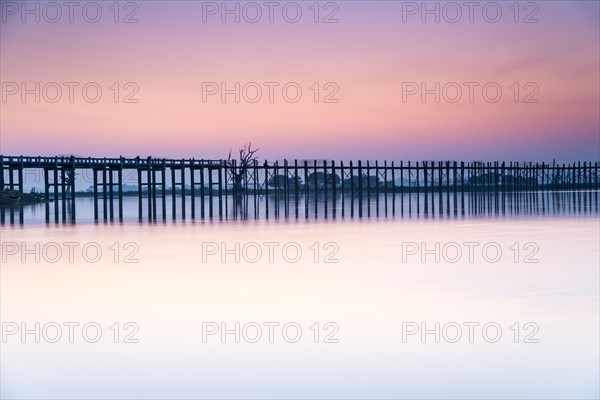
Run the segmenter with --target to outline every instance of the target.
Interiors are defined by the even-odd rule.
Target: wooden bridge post
[[[259,218],[258,196],[258,164],[256,159],[254,160],[253,161],[253,197],[254,211],[255,219]]]
[[[265,204],[269,205],[272,198],[273,204],[269,208],[271,215],[277,217],[279,208],[278,197],[279,178],[278,177],[278,161],[274,161],[271,165],[265,162],[264,171],[265,174],[264,179],[264,185],[266,190],[267,196],[266,194],[267,203]],[[271,189],[270,186],[274,186]]]
[[[345,216],[345,177],[346,175],[343,161],[340,161],[340,175],[341,189],[340,187],[341,193],[341,208],[342,220]]]
[[[380,186],[379,182],[380,178],[380,170],[379,165],[377,160],[375,160],[375,168],[374,166],[375,172],[375,178],[376,176],[375,186],[376,208],[376,217],[379,217],[380,205],[379,196],[380,198]]]
[[[219,209],[219,218],[221,218],[222,220],[223,214],[223,179],[222,175],[223,167],[223,162],[224,161],[220,160],[220,165],[218,169],[218,189],[219,205],[218,203]]]
[[[294,188],[295,194],[294,192],[295,206],[295,218],[298,219],[299,217],[299,181],[298,168],[298,164],[297,160],[294,160]]]
[[[386,219],[388,216],[388,195],[389,191],[388,184],[388,171],[387,160],[384,160],[384,201],[385,215]]]
[[[46,223],[50,223],[50,205],[49,201],[50,197],[49,188],[49,171],[47,167],[44,167],[44,180],[45,186],[44,184],[45,192],[44,190],[45,196],[45,215]]]
[[[380,170],[379,165],[377,159],[375,162],[375,174],[376,178],[375,185],[376,207],[376,217],[379,217],[380,205],[379,196],[380,198],[380,192],[379,188],[380,186],[379,182],[380,176]]]
[[[142,179],[143,179],[141,167],[138,165],[136,165],[138,176],[138,208],[139,220],[142,221],[143,217],[143,208],[142,193],[143,189],[142,184]],[[97,213],[97,203],[95,208]],[[97,193],[98,192],[95,192],[95,198]],[[94,179],[95,177],[95,172],[94,174]],[[96,185],[93,186],[96,188]],[[96,217],[97,219],[97,214]]]
[[[367,160],[366,170],[367,184],[367,217],[370,217],[371,213],[371,206],[370,202],[371,196],[371,171],[370,162],[371,161]]]
[[[509,165],[509,168],[511,176],[511,182],[509,187],[511,192],[511,205],[513,204],[514,198],[514,193],[516,189],[516,177],[515,166],[512,161],[511,161]]]
[[[62,208],[61,210],[63,223],[66,222],[66,209],[67,209],[66,205],[67,201],[66,196],[66,182],[65,165],[61,166],[61,204]]]
[[[214,169],[211,165],[208,169],[209,187],[209,191],[208,195],[209,199],[209,215],[211,219],[214,217],[214,212],[213,214],[214,208],[213,200],[214,192],[214,181],[213,177]]]
[[[429,171],[429,163],[424,161],[423,166],[423,173],[424,179],[427,179],[428,183],[428,187],[425,191],[425,200],[427,201],[429,194],[428,192],[431,192],[431,213],[435,216],[435,190],[434,186],[435,182],[434,183],[435,175],[435,162],[431,160],[431,171]]]
[[[592,171],[593,169],[591,161],[588,161],[587,164],[587,180],[586,182],[587,186],[587,190],[591,190],[593,189],[592,180]]]
[[[510,203],[510,211],[511,215],[517,212],[517,202],[519,186],[519,171],[517,167],[519,162],[514,161],[510,161],[510,170],[512,178],[512,183],[510,186],[511,190]]]
[[[499,185],[499,165],[498,161],[494,161],[492,165],[493,172],[493,176],[492,180],[494,188],[494,191],[492,200],[494,211],[496,215],[499,213],[499,204],[500,206],[499,193],[500,188]]]
[[[499,198],[500,192],[500,166],[498,161],[495,161],[494,167],[495,171],[494,175],[495,187],[495,209],[496,213],[498,213],[500,209],[500,196]]]
[[[420,171],[419,164],[418,160],[415,164],[416,180],[415,185],[416,185],[415,189],[417,194],[416,198],[417,202],[417,208],[416,212],[418,216],[420,213],[420,194],[421,190],[420,185]]]
[[[18,178],[18,190],[20,194],[23,194],[24,193],[23,180],[23,162],[21,157],[21,164],[18,168],[17,172]]]
[[[409,217],[412,213],[412,196],[411,177],[411,162],[409,159],[407,167],[408,180],[407,185],[408,183],[408,191],[409,197],[408,196]]]
[[[237,172],[236,160],[231,160],[231,161],[222,166],[223,170],[223,182],[225,193],[224,212],[227,219],[228,214],[228,195],[229,177],[231,177],[232,184],[231,191],[230,189],[233,204],[232,205],[232,217],[235,219],[238,215],[238,207],[236,206],[236,202],[239,197],[242,193],[238,189],[235,176]]]
[[[74,224],[75,223],[76,219],[76,187],[75,183],[76,179],[76,169],[75,164],[73,159],[72,161],[71,168],[71,178],[72,176],[70,183],[71,187],[70,191],[71,197],[71,220]]]
[[[355,193],[356,189],[355,188],[354,175],[354,171],[353,162],[354,161],[350,160],[349,165],[350,173],[349,171],[350,177],[350,187],[351,203],[350,208],[351,218],[354,218]],[[360,178],[359,176],[359,180],[360,182]]]
[[[431,161],[431,168],[430,175],[429,190],[431,193],[431,212],[434,217],[435,215],[435,197],[436,193],[435,184],[435,161]],[[424,171],[424,177],[428,177],[429,171]],[[426,190],[425,199],[426,197],[426,200],[428,195]]]
[[[98,195],[98,172],[96,168],[93,168],[93,182],[94,204],[94,219],[96,222],[99,220],[99,216]]]
[[[243,187],[244,197],[243,205],[244,213],[244,218],[248,218],[249,214],[248,210],[249,206],[249,200],[250,184],[249,180],[251,176],[252,170],[251,172],[251,167],[248,163],[248,165],[245,170],[243,177],[244,183],[244,189]]]
[[[286,178],[285,180],[284,195],[285,207],[284,205],[285,218],[289,218],[289,211],[290,189],[289,167],[289,165],[287,159],[285,159],[284,162],[284,174]]]
[[[166,203],[166,169],[167,169],[166,165],[166,161],[164,158],[162,162],[161,173],[161,204],[162,218],[164,222],[167,218]]]
[[[237,209],[236,202],[238,198],[243,193],[238,193],[238,188],[236,183],[236,179],[237,169],[236,160],[231,160],[231,163],[227,163],[224,167],[224,181],[226,195],[225,200],[225,215],[228,216],[227,186],[228,188],[228,176],[232,176],[232,181],[233,183],[231,191],[233,200],[233,217],[236,218],[237,216]],[[241,174],[241,167],[240,172]]]
[[[253,192],[252,200],[254,203],[254,219],[258,219],[259,218],[258,195],[258,164],[255,159],[252,163],[252,194]]]
[[[458,202],[457,195],[457,182],[458,178],[457,163],[455,160],[453,163],[453,200],[454,216],[456,217],[458,213],[457,200]]]
[[[461,215],[464,216],[465,214],[465,165],[464,161],[461,161],[460,171],[461,177]]]
[[[303,167],[304,177],[304,190],[305,210],[305,219],[309,219],[309,198],[308,177],[308,163],[305,159]]]
[[[434,189],[434,185],[436,164],[433,160],[431,163],[431,170],[432,174],[431,178],[432,204],[432,212],[435,216],[435,211],[434,207],[435,201],[435,191],[437,191],[438,197],[438,215],[442,215],[443,213],[441,195],[441,189],[440,185],[442,180],[442,165],[440,161],[437,162],[437,177],[438,181],[437,184],[437,188]]]
[[[274,184],[273,192],[274,194],[274,213],[275,219],[279,217],[280,204],[279,199],[280,192],[279,177],[279,168],[278,160],[274,162],[273,167],[272,181]]]
[[[117,168],[117,199],[119,203],[119,221],[123,221],[123,166],[121,163],[118,170]],[[112,176],[112,171],[111,174]]]
[[[109,199],[110,203],[109,206],[110,220],[112,221],[114,218],[114,194],[113,171],[112,167],[109,167],[108,171],[109,175]]]
[[[154,217],[155,207],[156,206],[153,194],[153,190],[155,181],[155,176],[150,157],[148,159],[146,172],[147,180],[146,186],[147,188],[147,198],[148,218],[148,222],[153,221]]]
[[[442,188],[443,182],[443,165],[441,161],[438,161],[438,204],[439,212],[438,210],[439,215],[443,215],[443,186]]]
[[[392,189],[392,216],[395,216],[396,203],[396,199],[395,174],[395,168],[394,161],[392,161],[391,166]]]
[[[315,206],[314,212],[314,214],[315,220],[318,216],[318,189],[317,168],[317,162],[318,161],[314,160],[313,171],[313,179],[314,199],[314,208]]]
[[[363,201],[363,181],[362,162],[360,159],[358,162],[358,204],[359,218],[362,218],[363,208],[362,199]]]
[[[200,167],[200,194],[201,200],[200,204],[201,212],[201,218],[204,219],[205,217],[205,180],[204,165],[204,160],[201,161],[202,165]]]
[[[234,173],[238,173],[241,174],[241,187],[236,188],[235,179],[231,174],[227,174],[227,166],[225,166],[224,173],[224,196],[225,210],[224,212],[226,219],[228,215],[228,198],[227,194],[229,185],[227,176],[233,177],[232,182],[232,189],[240,192],[236,195],[240,202],[239,207],[235,204],[236,200],[236,196],[232,196],[232,208],[234,216],[236,219],[238,215],[238,211],[242,213],[241,217],[245,218],[244,204],[246,203],[246,199],[247,175],[247,168],[242,175],[242,166],[239,167],[239,173],[238,170],[237,163],[234,163],[233,169]]]
[[[193,159],[191,162],[190,171],[190,175],[191,193],[190,191],[191,199],[191,218],[195,220],[195,184],[196,186],[195,179],[195,170],[194,165],[195,161]]]
[[[144,185],[146,189],[146,198],[145,202],[147,210],[148,216],[148,221],[152,221],[152,183],[151,164],[148,157],[148,160],[145,160],[146,165],[142,169],[142,175],[146,175],[146,182],[142,184],[142,193],[143,189]],[[143,209],[143,202],[142,203],[142,211]]]
[[[172,211],[172,219],[176,221],[176,186],[175,169],[173,165],[170,166],[171,176],[171,191]]]
[[[401,206],[401,216],[404,216],[404,191],[405,193],[404,186],[404,169],[403,160],[401,160],[400,165],[400,187],[401,203],[400,208]]]
[[[182,219],[185,220],[186,218],[186,194],[185,181],[186,183],[185,174],[185,162],[182,158],[180,165],[181,169],[180,168],[181,179],[180,184],[181,182],[181,209]]]
[[[475,192],[477,189],[477,184],[476,173],[475,168],[476,164],[475,162],[471,162],[467,164],[468,174],[468,184],[470,192]]]
[[[332,194],[332,214],[334,219],[336,218],[337,210],[336,211],[337,205],[337,178],[335,162],[336,161],[332,160],[332,187],[333,185]]]
[[[510,167],[512,171],[513,180],[512,189],[513,193],[516,193],[520,188],[519,165],[519,161],[509,163],[512,165]]]
[[[107,185],[106,164],[106,160],[104,160],[102,168],[102,192],[103,198],[103,217],[104,221],[107,221],[108,215],[108,210],[107,189]]]
[[[153,162],[152,164],[149,168],[149,173],[151,173],[151,178],[152,184],[149,193],[152,199],[152,220],[155,221],[157,220],[157,180],[156,175],[157,171],[155,166]]]
[[[119,166],[117,171],[118,189],[118,209],[119,221],[123,221],[123,158],[121,155],[119,162]]]
[[[597,160],[594,164],[594,194],[595,202],[594,200],[595,207],[595,211],[598,212],[598,192],[600,188],[598,185],[598,164]]]
[[[427,172],[428,162],[423,160],[422,165],[423,170],[424,188],[424,214],[427,215],[428,213],[428,189]]]
[[[484,214],[487,212],[491,212],[492,206],[491,200],[492,184],[492,173],[491,164],[488,160],[483,166],[483,173],[485,177],[483,187],[483,194],[481,207]]]
[[[268,166],[268,162],[266,159],[263,165],[264,173],[264,181],[265,203],[265,207],[266,219],[270,218],[269,217],[269,179]]]
[[[590,186],[591,181],[590,176],[591,178],[591,162],[585,162],[584,160],[584,180],[583,184],[585,189],[590,190],[591,188],[591,184]]]
[[[20,164],[18,170],[18,190],[20,194],[24,193],[23,183],[23,170],[24,166],[22,157],[20,157]],[[23,207],[19,207],[19,223],[22,224],[24,223],[24,211]]]
[[[324,186],[323,190],[324,194],[324,216],[326,220],[328,217],[328,204],[329,180],[328,178],[329,176],[327,168],[327,160],[323,160],[323,181]]]
[[[529,165],[525,164],[526,182],[526,191],[531,192],[533,189],[533,166],[532,162],[529,162]]]
[[[236,189],[235,178],[231,173],[227,173],[228,166],[224,166],[224,199],[225,209],[224,214],[226,219],[229,214],[228,209],[228,191],[233,193],[238,191],[237,195],[232,195],[232,213],[234,218],[238,218],[238,213],[241,213],[241,218],[244,219],[246,215],[245,208],[247,192],[246,193],[247,183],[247,177],[248,173],[247,168],[242,175],[242,169],[240,164],[239,171],[241,175],[241,186]],[[233,168],[234,173],[238,173],[238,168],[235,162]],[[228,189],[230,185],[228,177],[231,177],[231,182],[232,189]],[[236,197],[240,203],[236,205]]]
[[[58,172],[57,159],[55,156],[55,162],[53,170],[53,176],[54,202],[55,222],[58,223],[59,219],[59,209],[58,182]]]
[[[472,207],[472,213],[477,214],[478,209],[477,205],[478,205],[479,194],[478,192],[479,188],[478,186],[479,182],[478,171],[478,162],[470,162],[469,165],[469,170],[470,196],[470,200],[469,202]]]

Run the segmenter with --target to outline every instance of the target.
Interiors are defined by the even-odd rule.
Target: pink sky
[[[517,24],[511,2],[500,2],[503,15],[497,23],[486,22],[481,9],[475,9],[473,24],[465,14],[455,24],[429,16],[424,24],[420,14],[402,16],[410,2],[338,2],[337,23],[314,23],[313,2],[299,2],[303,14],[299,23],[287,23],[276,9],[273,24],[265,14],[257,23],[234,22],[232,16],[223,24],[219,15],[208,15],[203,23],[203,2],[138,2],[137,23],[114,23],[111,2],[101,2],[103,15],[98,23],[87,23],[78,9],[71,24],[65,14],[56,24],[44,21],[55,14],[41,4],[39,24],[29,14],[22,23],[19,1],[15,15],[3,5],[0,66],[2,78],[1,153],[7,155],[36,155],[75,154],[85,156],[146,156],[220,158],[249,140],[261,149],[261,156],[267,158],[514,160],[598,160],[600,151],[600,52],[599,3],[594,1],[537,2],[539,11],[522,1]],[[203,82],[227,83],[228,88],[257,81],[264,90],[261,100],[254,104],[228,95],[224,104],[218,94],[203,102]],[[465,90],[456,104],[443,99],[437,104],[432,93],[422,102],[419,94],[402,99],[405,82],[425,83],[429,88],[455,81]],[[22,103],[20,91],[10,95],[14,83],[32,88],[56,81],[64,92],[55,104],[28,94]],[[288,82],[296,82],[304,91],[297,104],[284,101],[280,88]],[[102,97],[96,104],[84,101],[80,87],[94,81],[102,88]],[[497,104],[484,100],[481,88],[492,81],[503,90]],[[136,83],[138,103],[123,103],[126,82]],[[264,81],[280,83],[271,104]],[[69,103],[66,82],[78,82],[73,103]],[[323,103],[323,97],[338,86],[337,103]],[[478,82],[472,104],[464,82]],[[321,101],[314,103],[311,87],[319,81]],[[113,82],[120,82],[119,102],[113,102]],[[329,5],[319,13],[320,21],[335,8]],[[538,103],[523,103],[526,95],[534,93]],[[533,12],[539,23],[522,23]],[[136,10],[120,9],[119,19]],[[519,84],[519,102],[515,102],[515,81]],[[336,83],[324,91],[326,82]],[[52,87],[46,94],[54,97]]]

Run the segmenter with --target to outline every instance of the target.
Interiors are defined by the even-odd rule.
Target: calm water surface
[[[3,260],[0,272],[0,307],[5,339],[0,353],[2,398],[433,398],[599,398],[599,305],[600,221],[593,207],[585,213],[568,206],[571,211],[456,218],[377,218],[325,220],[266,219],[193,221],[159,224],[138,223],[6,224],[0,227]],[[35,331],[35,322],[40,323],[38,344],[34,332],[21,336],[23,328]],[[72,344],[67,323],[74,322]],[[7,333],[16,326],[19,332]]]

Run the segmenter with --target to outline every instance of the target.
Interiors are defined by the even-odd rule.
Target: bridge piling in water
[[[547,212],[546,192],[555,191],[587,191],[575,195],[576,206],[592,212],[598,210],[598,162],[583,161],[567,164],[548,163],[426,161],[414,163],[363,162],[307,161],[254,163],[243,167],[236,163],[219,160],[187,160],[107,158],[47,157],[13,157],[0,155],[0,193],[5,190],[16,191],[25,197],[24,191],[29,188],[23,171],[33,169],[43,172],[43,190],[46,222],[76,222],[76,200],[81,197],[93,197],[93,221],[122,221],[127,218],[124,205],[133,194],[138,196],[138,216],[140,220],[157,221],[160,212],[163,220],[167,219],[167,190],[170,190],[171,219],[196,219],[199,211],[200,218],[247,218],[249,213],[259,218],[260,198],[264,199],[264,217],[305,218],[338,218],[371,216],[371,210],[378,217],[413,215],[413,202],[416,202],[416,213],[429,216],[464,215],[466,211],[493,214]],[[83,192],[77,172],[92,171],[91,191]],[[125,188],[127,171],[137,174],[137,192]],[[0,221],[4,223],[8,209],[11,223],[15,222],[16,213],[3,206],[0,210]],[[23,223],[23,207],[19,207],[19,221]],[[171,187],[167,188],[168,173]]]

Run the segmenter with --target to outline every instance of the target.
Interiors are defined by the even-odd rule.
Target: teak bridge
[[[243,203],[247,208],[249,195],[254,197],[254,209],[257,214],[257,197],[265,196],[276,203],[275,214],[279,213],[279,202],[284,204],[286,214],[309,217],[309,202],[314,198],[314,215],[318,215],[318,204],[322,204],[325,218],[329,209],[334,216],[339,211],[344,215],[347,202],[354,217],[354,202],[358,203],[358,214],[362,217],[363,201],[367,206],[370,215],[371,197],[377,198],[376,211],[379,216],[379,194],[385,194],[382,207],[388,214],[388,194],[394,194],[389,201],[395,214],[397,195],[418,193],[416,205],[418,212],[422,204],[424,213],[435,210],[436,196],[439,210],[444,207],[457,213],[464,201],[464,193],[493,195],[499,197],[512,193],[548,191],[595,191],[599,189],[599,162],[581,162],[566,164],[503,162],[377,162],[293,161],[252,163],[240,165],[234,161],[218,160],[135,158],[101,158],[0,156],[0,195],[8,190],[24,192],[24,171],[33,169],[43,173],[44,197],[46,223],[52,219],[76,222],[75,201],[78,197],[93,197],[94,220],[124,220],[123,196],[137,195],[139,220],[146,216],[148,220],[167,219],[167,201],[170,196],[172,218],[186,218],[188,207],[190,218],[196,218],[198,210],[201,218],[218,216],[222,218],[228,207],[236,210]],[[76,190],[77,170],[92,174],[91,193]],[[128,192],[124,190],[124,173],[137,173],[137,191]],[[404,210],[404,196],[399,196],[400,209]],[[264,211],[269,217],[269,200]]]

